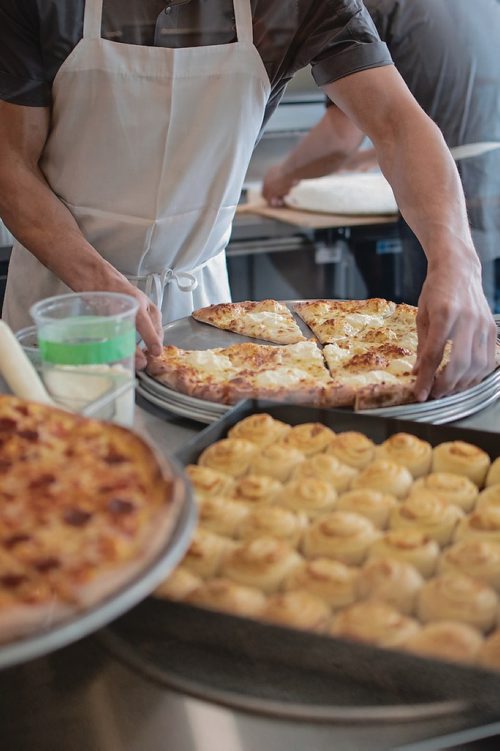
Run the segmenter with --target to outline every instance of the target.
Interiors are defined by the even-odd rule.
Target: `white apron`
[[[237,42],[225,45],[174,49],[125,44],[101,39],[102,0],[86,0],[83,37],[61,67],[54,81],[51,131],[40,164],[50,186],[70,210],[87,240],[115,267],[149,295],[162,310],[164,322],[190,314],[194,308],[231,299],[224,253],[246,171],[262,123],[271,83],[254,43],[250,0],[234,0]],[[52,295],[67,292],[68,288],[23,247],[16,242],[11,259],[3,315],[14,330],[30,324],[29,309],[34,302]]]

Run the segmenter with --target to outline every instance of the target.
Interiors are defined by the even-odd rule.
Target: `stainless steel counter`
[[[409,751],[428,751],[452,747],[465,749],[465,741],[500,732],[500,709],[498,718],[473,713],[426,722],[386,725],[324,725],[274,720],[216,706],[166,690],[121,665],[104,648],[97,635],[46,657],[0,673],[0,746],[11,751],[168,751],[324,751],[388,751],[394,749]],[[146,429],[161,448],[172,453],[197,433],[201,426],[190,421],[167,417],[142,402],[137,411],[137,426]],[[500,408],[499,402],[495,407],[462,422],[464,426],[499,432]],[[457,733],[445,741],[442,736]]]

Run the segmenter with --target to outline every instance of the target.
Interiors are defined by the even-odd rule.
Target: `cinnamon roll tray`
[[[356,630],[365,626],[348,623],[347,609],[333,607],[335,626],[321,632],[283,625],[284,619],[270,617],[278,598],[267,595],[266,619],[229,614],[215,609],[216,603],[202,608],[199,603],[150,598],[108,628],[102,637],[112,652],[135,669],[164,684],[210,700],[271,715],[318,720],[356,721],[365,719],[384,722],[409,721],[465,711],[472,708],[495,712],[500,708],[500,671],[482,667],[486,660],[467,663],[428,657],[394,644],[384,649],[356,638]],[[194,465],[213,444],[226,438],[230,429],[252,414],[264,413],[293,427],[305,423],[320,423],[338,434],[355,430],[380,446],[395,434],[408,433],[433,447],[453,441],[468,442],[487,454],[492,462],[500,456],[500,438],[498,434],[336,411],[252,401],[241,403],[204,431],[177,455],[183,465]],[[471,638],[485,642],[495,626],[500,629],[499,585],[500,573],[492,570],[482,600],[466,623],[473,626]],[[442,619],[438,611],[444,598],[434,584],[440,577],[429,578],[426,558],[411,561],[416,581],[421,577],[417,612],[422,624]],[[302,552],[312,549],[311,557],[322,555],[322,540],[314,538],[315,512],[310,514],[301,545]],[[333,503],[339,522],[347,502],[357,503],[355,490],[363,485],[359,478],[338,494],[345,504]],[[461,508],[452,522],[455,532],[468,524],[469,501],[461,488]],[[392,493],[407,504],[407,493],[398,478],[389,478]],[[363,563],[355,549],[349,549],[341,559],[349,569]],[[406,644],[421,637],[410,634],[416,608],[402,616],[403,626],[409,628]],[[445,523],[435,541],[447,551]],[[398,508],[388,510],[398,529],[406,524],[398,518]],[[240,565],[229,556],[223,566],[231,579],[230,565]],[[293,498],[283,498],[281,504],[292,510]],[[415,464],[412,468],[413,479],[423,473]],[[437,612],[439,617],[426,618],[429,609]],[[376,607],[366,618],[377,619]],[[405,604],[399,604],[399,614],[405,613]],[[442,579],[446,572],[440,567],[439,575]],[[271,581],[268,593],[276,590]],[[493,470],[500,475],[498,462]],[[344,630],[339,625],[344,617]],[[290,482],[287,492],[292,495]]]

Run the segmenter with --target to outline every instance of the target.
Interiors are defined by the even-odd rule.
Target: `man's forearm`
[[[345,161],[358,147],[363,139],[363,134],[345,116],[341,111],[333,107],[327,110],[318,124],[312,129],[308,133],[290,153],[281,165],[282,172],[295,181],[327,175],[340,169]]]
[[[98,254],[96,250],[86,241],[71,213],[52,191],[39,170],[21,163],[13,157],[10,164],[3,164],[0,171],[0,216],[13,235],[44,265],[73,290],[80,291],[87,289],[104,289],[109,281],[109,276],[119,276],[118,272]]]
[[[457,169],[438,128],[422,113],[415,123],[415,113],[409,113],[408,121],[401,119],[388,132],[387,138],[376,144],[378,158],[381,168],[393,187],[401,213],[418,238],[431,265],[437,261],[448,262],[450,257],[443,258],[441,251],[444,244],[449,247],[447,256],[452,252],[458,257],[476,258],[469,227],[463,191]]]

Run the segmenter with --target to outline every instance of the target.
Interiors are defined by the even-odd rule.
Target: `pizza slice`
[[[366,343],[354,341],[349,349],[340,346],[339,342],[324,347],[324,354],[334,382],[351,388],[354,392],[354,409],[366,409],[383,406],[390,406],[415,401],[413,390],[416,378],[412,373],[416,358],[415,352],[393,343],[371,346]]]
[[[229,347],[200,351],[188,351],[166,345],[161,356],[149,358],[148,373],[175,390],[185,394],[210,401],[233,404],[244,398],[265,398],[296,403],[323,405],[326,399],[330,407],[353,402],[353,391],[339,383],[334,383],[327,368],[322,354],[315,342],[305,341],[280,347],[250,343],[235,344]]]
[[[213,305],[193,311],[192,315],[197,321],[253,338],[260,339],[280,344],[293,344],[307,339],[302,333],[290,310],[284,304],[270,299],[258,302],[249,301],[233,303],[225,303]]]
[[[393,313],[396,307],[395,303],[380,298],[373,298],[360,301],[352,300],[343,301],[333,300],[324,300],[308,301],[296,304],[293,309],[311,329],[322,344],[328,344],[334,342],[340,338],[351,338],[359,336],[362,331],[370,329],[382,329],[385,319]]]

